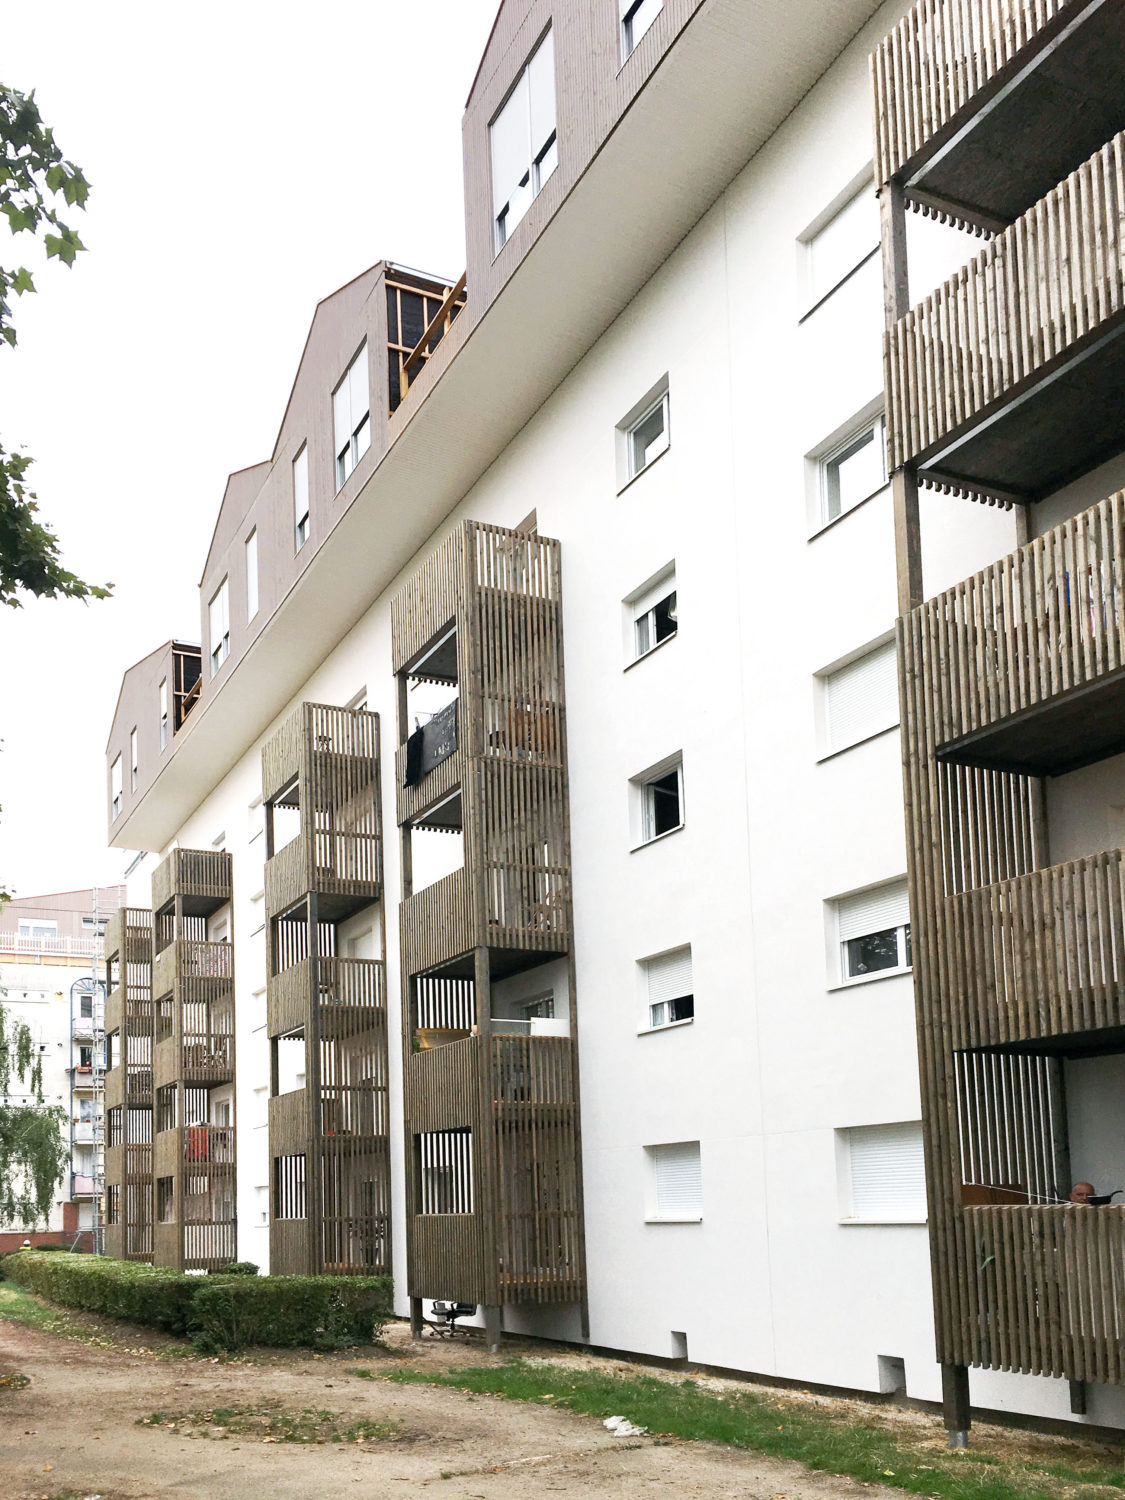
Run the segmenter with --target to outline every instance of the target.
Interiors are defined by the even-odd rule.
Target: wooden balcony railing
[[[891,468],[922,458],[961,428],[1019,390],[1088,337],[1109,326],[1125,309],[1125,135],[1118,135],[1004,231],[969,264],[899,320],[884,342]]]
[[[962,1358],[974,1364],[1083,1381],[1120,1384],[1125,1375],[1125,1206],[1116,1205],[1090,1208],[1022,1206],[966,1208],[966,1232],[972,1247],[972,1284],[965,1289],[975,1315],[967,1321]]]
[[[1118,492],[922,605],[913,616],[910,629],[923,648],[934,743],[939,751],[1008,719],[1048,706],[1065,694],[1087,690],[1125,668],[1125,492]]]
[[[198,850],[181,848],[172,851],[154,872],[152,880],[153,907],[156,912],[166,907],[177,894],[186,899],[192,910],[217,907],[230,899],[232,887],[232,860],[229,852],[216,850]]]
[[[950,976],[952,1044],[956,1049],[998,1046],[1089,1033],[1125,1026],[1125,851],[1115,849],[965,892],[949,899],[950,944],[955,970]]]
[[[886,183],[917,157],[1031,41],[1059,15],[1075,5],[1075,0],[919,0],[874,52],[872,62],[875,91],[876,167],[879,183]]]
[[[463,272],[458,281],[449,291],[429,323],[417,345],[402,361],[400,371],[400,400],[405,397],[411,383],[417,376],[465,306],[467,273]]]

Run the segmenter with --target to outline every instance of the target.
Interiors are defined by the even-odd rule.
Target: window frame
[[[334,470],[337,494],[345,486],[370,448],[371,440],[371,385],[368,340],[365,338],[332,391],[333,417]],[[366,407],[358,421],[352,408],[352,375],[358,369],[363,369],[366,394]],[[346,388],[348,401],[347,440],[341,446],[337,401]]]
[[[258,533],[256,525],[245,538],[244,545],[245,578],[246,584],[246,616],[248,625],[255,618],[259,611],[259,578]]]
[[[120,815],[123,809],[122,756],[120,751],[111,763],[110,772],[111,818],[115,821]]]
[[[643,1147],[646,1161],[646,1192],[645,1223],[650,1224],[697,1224],[703,1221],[702,1156],[700,1139],[692,1140],[647,1144]],[[698,1213],[688,1213],[669,1211],[661,1207],[659,1188],[659,1159],[657,1153],[695,1146],[695,1153],[698,1166]]]
[[[653,575],[644,585],[630,593],[623,602],[625,617],[625,670],[643,660],[678,636],[678,592],[675,561]],[[672,629],[662,637],[656,639],[655,622],[656,611],[670,599],[676,600],[671,615],[673,622]],[[652,643],[642,649],[638,645],[642,623],[649,620],[653,622]]]
[[[651,0],[619,0],[619,29],[622,65],[633,55],[639,43],[651,28],[664,9],[664,0],[658,0],[654,9],[638,35],[633,32],[633,18]]]
[[[831,913],[829,927],[833,957],[830,973],[833,979],[830,989],[839,990],[886,979],[911,975],[913,968],[913,949],[909,908],[909,892],[906,875],[902,875],[834,898],[830,901]],[[873,928],[868,932],[858,932],[846,940],[841,934],[841,910],[845,903],[860,897],[870,896],[902,886],[906,901],[907,919],[890,927]],[[863,938],[877,937],[888,932],[895,932],[898,964],[853,974],[848,971],[847,944]]]
[[[896,640],[893,632],[886,632],[881,636],[816,673],[818,761],[824,762],[899,728],[901,723],[901,707],[898,694],[898,668]],[[887,705],[887,717],[885,721],[881,715],[873,715],[868,724],[850,738],[848,730],[837,731],[839,738],[834,738],[832,701],[832,682],[869,659],[883,653],[888,654],[891,665],[892,702]]]
[[[924,1227],[928,1222],[928,1207],[926,1197],[924,1142],[921,1119],[838,1127],[835,1132],[838,1210],[838,1221],[841,1225],[870,1226],[916,1225]],[[861,1132],[901,1130],[907,1128],[916,1129],[919,1156],[922,1173],[922,1205],[920,1211],[890,1206],[878,1212],[856,1213],[853,1180],[853,1143]]]
[[[558,115],[553,23],[548,23],[514,79],[488,124],[488,150],[491,192],[492,248],[493,258],[499,255],[558,166]],[[526,92],[526,168],[509,188],[502,204],[497,199],[502,186],[497,183],[496,127],[522,90]],[[542,49],[548,44],[551,50],[551,128],[541,142],[533,137],[536,108],[531,89],[533,66]],[[513,203],[519,204],[518,213],[511,217]],[[526,195],[517,199],[516,194],[525,187]]]
[[[139,739],[137,726],[133,726],[130,732],[129,740],[130,762],[130,787],[132,792],[137,791],[139,780]]]
[[[818,457],[818,494],[820,523],[822,527],[832,525],[886,489],[890,482],[887,461],[887,440],[885,411],[881,409],[852,427],[846,435]],[[832,466],[848,455],[849,450],[858,451],[857,445],[868,433],[874,436],[881,458],[882,478],[877,485],[846,505],[840,504],[834,515],[831,510],[832,503],[830,477]]]
[[[292,461],[291,469],[292,473],[295,539],[295,553],[299,553],[309,538],[311,528],[310,521],[310,512],[308,445],[306,441],[301,447]]]
[[[213,680],[230,655],[229,575],[223,578],[209,602],[208,609],[208,617],[210,676]],[[222,628],[216,637],[216,619]],[[215,606],[219,606],[217,614]]]
[[[683,830],[686,825],[686,816],[682,752],[678,752],[632,778],[630,783],[633,794],[633,853]],[[672,774],[676,775],[679,822],[668,828],[656,832],[656,806],[653,794],[656,784],[669,778]]]
[[[627,480],[631,482],[649,469],[670,448],[670,393],[666,388],[657,399],[630,424],[626,431],[627,457]],[[649,456],[647,448],[643,462],[638,463],[636,442],[640,427],[657,412],[661,412],[662,420],[661,434],[663,438],[662,446]]]
[[[873,165],[870,161],[797,237],[800,254],[799,296],[800,300],[799,322],[803,322],[825,303],[865,265],[873,258],[880,248],[880,233],[877,204],[874,210],[871,241],[868,249],[859,252],[854,260],[849,258],[840,262],[847,267],[838,271],[833,280],[822,284],[815,267],[815,245],[828,229],[870,194],[870,203],[875,204],[875,195],[872,188]]]
[[[160,682],[158,689],[159,723],[159,734],[160,748],[163,752],[168,743],[169,707],[168,680],[165,676]]]
[[[693,1024],[695,1016],[694,956],[690,942],[645,957],[637,961],[641,999],[642,1023],[638,1031],[639,1035],[674,1029]],[[690,971],[690,988],[682,994],[669,995],[662,999],[653,999],[653,982],[658,966],[670,962],[685,964]],[[685,1002],[690,1006],[690,1014],[673,1016],[668,1019],[657,1019],[656,1011],[663,1008],[670,1015],[672,1007]]]

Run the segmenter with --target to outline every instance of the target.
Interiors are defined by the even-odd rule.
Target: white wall
[[[841,1224],[836,1167],[836,1130],[920,1117],[911,980],[901,973],[841,988],[826,934],[826,901],[906,872],[899,739],[894,729],[825,760],[817,729],[815,673],[889,632],[897,612],[890,494],[884,491],[824,530],[810,511],[811,455],[847,428],[881,393],[882,290],[877,256],[803,321],[800,237],[865,168],[871,151],[867,51],[902,9],[895,5],[866,29],[456,509],[456,516],[513,526],[535,507],[541,532],[562,539],[575,926],[591,1339],[602,1346],[670,1356],[672,1330],[686,1332],[692,1360],[830,1384],[878,1390],[878,1356],[903,1358],[910,1395],[937,1398],[925,1226]],[[262,838],[250,839],[250,804],[261,789],[256,746],[178,832],[179,844],[206,848],[223,831],[235,860],[240,1256],[266,1264],[269,1231],[258,1227],[258,1187],[267,1183],[264,941],[249,931],[261,918]],[[393,772],[395,693],[390,667],[389,602],[395,582],[307,682],[300,697],[345,704],[366,684],[369,707],[382,714],[390,1036],[400,1020],[395,906],[401,889]],[[1013,519],[1000,510],[927,495],[922,518],[927,592],[945,587],[1013,546]],[[645,1222],[644,1146],[686,1139],[701,1142],[703,1213],[698,1225]],[[691,1025],[647,1033],[638,997],[637,960],[690,942],[697,1009]],[[652,847],[633,847],[628,778],[672,753],[682,753],[686,826]],[[671,447],[621,494],[617,492],[614,425],[667,373],[671,399]],[[626,672],[622,600],[672,560],[680,603],[678,637]],[[1068,1416],[1066,1384],[973,1372],[975,1399]],[[401,1057],[391,1040],[393,1201],[402,1204]],[[965,247],[915,237],[919,276],[937,276]],[[576,1315],[513,1315],[510,1325],[577,1338]],[[395,1221],[398,1309],[406,1311],[402,1214]]]

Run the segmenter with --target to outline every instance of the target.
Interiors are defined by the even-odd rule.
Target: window
[[[245,540],[246,599],[247,603],[247,622],[251,621],[257,613],[259,605],[258,544],[256,527]]]
[[[365,341],[351,363],[333,395],[333,410],[336,462],[336,488],[341,488],[368,449],[370,440],[368,359]],[[307,472],[306,468],[306,517],[307,521]]]
[[[683,792],[682,765],[678,758],[673,763],[665,765],[636,779],[633,784],[636,789],[639,818],[639,843],[645,844],[683,826]]]
[[[700,1143],[696,1141],[649,1146],[645,1148],[649,1161],[650,1173],[649,1208],[646,1217],[651,1222],[698,1222],[702,1217]]]
[[[627,431],[628,457],[628,478],[632,478],[644,470],[652,461],[666,450],[669,444],[669,396],[666,390],[657,401],[642,414]]]
[[[837,1133],[841,1218],[872,1222],[924,1222],[926,1217],[925,1175],[921,1126],[917,1121],[843,1129]]]
[[[160,747],[162,751],[166,746],[168,741],[168,688],[167,679],[162,679],[159,685],[159,695]]]
[[[120,753],[113,761],[111,765],[111,806],[112,818],[116,819],[120,814],[122,810],[123,795],[122,790],[122,766]]]
[[[902,971],[910,968],[912,960],[908,896],[906,879],[900,879],[837,900],[835,904],[841,979],[846,981],[885,971]]]
[[[300,550],[309,537],[310,523],[308,453],[307,445],[302,447],[292,464],[294,503],[296,550]]]
[[[229,580],[224,578],[217,591],[210,601],[209,612],[210,671],[212,678],[230,655],[229,593]]]
[[[499,252],[558,164],[556,131],[553,32],[548,29],[490,126],[490,136],[495,250]]]
[[[877,250],[880,244],[880,229],[877,199],[871,189],[868,172],[859,190],[825,220],[803,237],[805,252],[806,305],[811,308],[819,303]]]
[[[622,58],[627,59],[662,9],[664,0],[619,0],[621,19],[622,45]]]
[[[18,936],[36,939],[54,938],[58,936],[58,925],[57,921],[41,919],[22,919],[18,920]]]
[[[79,1000],[80,1006],[79,1013],[82,1018],[92,1018],[93,1014],[93,996],[89,993],[79,995]]]
[[[130,753],[130,781],[131,791],[137,791],[139,765],[138,760],[138,732],[135,726],[130,731],[129,749]]]
[[[647,1001],[647,1027],[656,1029],[692,1020],[694,1016],[694,1004],[691,949],[689,945],[673,952],[642,961]]]
[[[822,522],[826,523],[837,518],[883,488],[887,482],[884,417],[880,415],[853,434],[820,461]]]
[[[630,645],[630,660],[637,660],[677,634],[678,626],[675,567],[663,571],[658,579],[628,601],[632,618],[632,639]]]
[[[897,724],[899,720],[896,644],[891,639],[823,676],[824,739],[829,754],[861,742]]]

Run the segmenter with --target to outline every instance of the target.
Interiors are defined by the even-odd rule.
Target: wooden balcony
[[[900,176],[911,202],[960,222],[989,229],[1008,224],[1125,125],[1125,45],[1118,6],[1098,0],[919,0],[872,55],[876,129],[876,174],[880,185]]]
[[[1125,1050],[1125,851],[1116,849],[974,889],[949,899],[951,948],[957,959],[950,975],[952,1038],[954,1048],[1014,1048],[1056,1055]]]
[[[1125,494],[1119,492],[1040,536],[1016,552],[924,604],[904,624],[911,647],[907,690],[923,694],[935,753],[940,760],[1030,775],[1056,775],[1125,750]]]
[[[153,910],[158,913],[165,911],[177,896],[181,898],[183,914],[187,916],[206,917],[230,900],[232,892],[232,860],[229,851],[174,849],[154,872],[152,879]]]
[[[267,1032],[272,1038],[309,1026],[314,995],[321,1027],[331,1030],[335,1013],[355,1010],[385,1014],[385,970],[382,961],[325,956],[316,960],[304,959],[267,980]]]
[[[379,715],[306,702],[279,728],[262,750],[262,784],[273,853],[265,865],[265,900],[268,917],[280,916],[315,892],[321,921],[337,921],[380,899],[382,870],[379,806]],[[282,848],[273,843],[274,814],[283,807],[300,816],[300,831]]]
[[[1033,500],[1051,492],[1125,447],[1125,137],[1120,133],[997,237],[973,261],[899,320],[884,340],[890,467],[911,463],[928,482],[953,492]]]
[[[414,1054],[409,1060],[406,1083],[407,1129],[414,1134],[476,1127],[482,1081],[492,1103],[487,1121],[473,1130],[477,1189],[472,1214],[413,1214],[411,1245],[411,1286],[413,1296],[452,1296],[486,1305],[506,1302],[546,1304],[579,1300],[584,1288],[581,1195],[578,1170],[577,1101],[573,1043],[566,1037],[471,1037]]]
[[[971,1207],[965,1210],[966,1233],[974,1247],[972,1280],[966,1290],[976,1313],[967,1325],[965,1354],[969,1363],[1081,1381],[1116,1383],[1125,1382],[1125,1302],[1122,1298],[1122,1268],[1125,1264],[1125,1206],[1114,1205],[1079,1209],[1062,1206]]]

